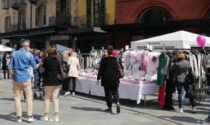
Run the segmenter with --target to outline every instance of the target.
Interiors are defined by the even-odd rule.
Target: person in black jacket
[[[108,56],[107,57],[103,57],[101,61],[97,78],[97,84],[99,84],[99,80],[101,80],[101,84],[104,88],[105,94],[105,98],[108,108],[109,109],[104,110],[104,111],[112,113],[112,97],[113,95],[116,101],[117,107],[117,113],[120,113],[120,109],[119,96],[118,92],[119,82],[119,75],[117,58],[112,55],[113,48],[112,46],[108,46],[107,49]]]
[[[48,116],[49,112],[50,103],[51,99],[53,103],[54,115],[54,121],[59,121],[58,112],[59,114],[59,98],[58,100],[59,91],[61,87],[61,81],[57,78],[57,74],[60,73],[60,63],[57,57],[57,52],[55,48],[50,48],[48,51],[49,57],[46,57],[43,62],[43,68],[45,69],[43,77],[43,83],[45,96],[44,103],[44,115],[43,119],[44,121],[48,121],[49,120]]]
[[[6,75],[9,80],[10,78],[10,73],[8,68],[9,60],[10,62],[10,57],[9,53],[5,53],[3,57],[2,63],[2,67],[4,76],[4,79],[6,79]]]

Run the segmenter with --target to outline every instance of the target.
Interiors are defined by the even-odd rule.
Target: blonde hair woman
[[[182,52],[180,51],[176,53],[176,61],[173,66],[172,68],[174,75],[173,74],[174,78],[174,81],[177,88],[178,93],[179,109],[179,110],[182,114],[183,110],[182,108],[183,102],[182,98],[183,94],[183,88],[186,92],[186,93],[188,96],[192,106],[192,112],[195,112],[195,105],[194,100],[192,95],[193,94],[189,92],[189,86],[190,85],[186,84],[185,78],[186,80],[186,76],[189,71],[190,66],[189,62],[185,59],[185,54]]]
[[[72,52],[70,55],[70,56],[67,61],[67,62],[70,67],[68,74],[68,78],[67,91],[64,95],[65,96],[70,94],[70,92],[73,96],[75,95],[76,83],[76,78],[78,78],[79,74],[80,65],[79,64],[79,59],[77,58],[77,54],[76,52]],[[71,90],[70,86],[71,88],[71,82],[73,85],[72,84],[73,88]]]

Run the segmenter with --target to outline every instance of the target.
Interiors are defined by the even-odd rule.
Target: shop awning
[[[43,35],[50,35],[55,34],[59,31],[57,30],[63,30],[66,28],[60,27],[51,26],[49,27],[45,27],[30,29],[19,31],[9,32],[5,33],[1,33],[0,35],[0,39],[12,39],[27,38],[34,37],[38,36],[39,37]]]
[[[95,27],[91,28],[70,28],[67,30],[59,31],[58,34],[61,35],[66,35],[77,36],[84,35],[99,34],[103,34],[107,33],[100,28],[100,27]]]

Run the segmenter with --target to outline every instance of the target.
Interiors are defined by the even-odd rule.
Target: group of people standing
[[[53,106],[53,120],[55,121],[59,121],[59,100],[58,98],[60,90],[62,83],[57,77],[57,74],[61,72],[61,67],[62,63],[60,58],[58,58],[58,53],[56,49],[54,48],[50,48],[48,49],[45,57],[41,59],[35,57],[30,51],[30,41],[28,40],[21,40],[21,46],[23,47],[18,50],[13,52],[11,55],[9,67],[10,71],[13,81],[13,92],[15,101],[15,105],[17,120],[17,122],[22,122],[21,98],[21,91],[23,90],[26,97],[26,104],[27,108],[28,122],[33,122],[34,120],[32,113],[33,113],[33,101],[32,103],[33,98],[32,85],[31,75],[30,72],[32,67],[33,69],[31,70],[39,72],[40,69],[42,69],[43,78],[44,96],[44,113],[43,120],[48,122],[49,118],[49,113],[50,103],[52,100]],[[74,83],[77,76],[78,78],[79,63],[75,56],[75,52],[72,51],[72,53],[70,53],[70,56],[67,61],[68,64],[72,66],[70,70],[69,69],[68,76],[72,76],[73,78]],[[35,73],[34,76],[36,75]]]
[[[75,95],[76,82],[76,78],[79,77],[79,71],[80,67],[76,52],[72,48],[67,53],[62,56],[60,56],[55,48],[48,48],[46,53],[42,58],[36,57],[30,52],[30,41],[23,39],[21,43],[22,48],[13,52],[11,55],[10,60],[8,67],[10,74],[11,72],[11,77],[13,81],[13,92],[15,103],[15,107],[17,119],[17,122],[22,122],[21,97],[21,91],[23,91],[25,95],[26,99],[26,105],[28,120],[28,122],[34,122],[33,113],[33,99],[32,82],[31,78],[30,71],[31,70],[39,72],[41,71],[44,90],[44,110],[42,119],[45,121],[49,121],[49,113],[50,103],[53,102],[53,121],[60,122],[59,115],[59,96],[61,88],[63,81],[58,78],[58,74],[61,74],[63,63],[69,67],[67,73],[67,80],[65,92],[65,96],[70,94]],[[112,112],[112,95],[115,97],[117,106],[117,113],[120,113],[120,107],[118,89],[119,84],[118,69],[117,65],[118,63],[117,58],[112,55],[113,48],[110,45],[107,49],[108,53],[108,56],[102,58],[102,59],[97,79],[102,81],[102,85],[105,89],[105,98],[107,103],[108,109],[104,111]],[[71,89],[70,84],[73,83],[73,88]]]

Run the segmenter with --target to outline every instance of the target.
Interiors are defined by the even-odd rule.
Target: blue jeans
[[[183,95],[182,91],[183,87],[186,92],[186,96],[188,96],[191,104],[193,108],[194,106],[195,108],[195,104],[194,99],[192,94],[193,93],[189,91],[189,85],[186,85],[181,83],[177,83],[176,85],[178,93],[179,108],[182,108],[183,103],[182,96]]]
[[[38,88],[39,78],[39,72],[36,68],[34,71],[34,88]]]

